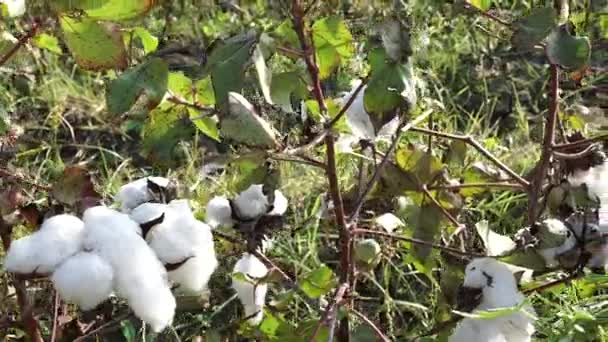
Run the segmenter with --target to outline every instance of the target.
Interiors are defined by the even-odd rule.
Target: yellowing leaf
[[[316,55],[316,60],[319,67],[319,75],[322,79],[326,78],[342,63],[352,56],[354,51],[353,42],[353,38],[344,20],[338,17],[328,17],[315,22],[312,27],[313,39]]]
[[[33,42],[37,47],[45,49],[56,54],[62,54],[63,52],[56,37],[45,33],[35,35]]]

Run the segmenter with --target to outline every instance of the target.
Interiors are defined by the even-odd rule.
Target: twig
[[[308,342],[315,342],[319,333],[320,333],[322,326],[334,315],[337,308],[342,301],[344,296],[346,292],[350,285],[343,283],[337,289],[334,294],[332,302],[329,304],[314,331]]]
[[[550,102],[546,127],[543,141],[541,158],[536,167],[536,173],[533,178],[529,188],[528,221],[532,225],[539,215],[538,205],[538,201],[541,195],[543,183],[548,173],[548,170],[551,165],[551,161],[555,136],[556,122],[558,116],[559,102],[559,97],[558,93],[559,85],[559,69],[558,65],[552,64],[550,67],[551,71],[550,84],[550,95],[549,93]]]
[[[577,148],[577,147],[595,142],[604,141],[608,141],[608,134],[602,134],[597,136],[568,143],[558,144],[554,145],[553,148],[554,151],[563,151]]]
[[[473,257],[486,257],[486,255],[470,252],[464,252],[458,249],[434,243],[434,242],[422,240],[414,238],[397,235],[386,232],[374,230],[358,228],[352,232],[355,235],[362,235],[367,234],[385,237],[395,240],[399,240],[426,246],[437,249],[442,250],[451,254],[462,256]]]
[[[516,181],[526,188],[530,186],[529,182],[512,170],[505,164],[496,157],[490,152],[481,145],[480,143],[470,136],[440,132],[423,128],[417,127],[412,127],[411,130],[417,132],[425,134],[430,134],[435,136],[449,139],[462,141],[474,147],[483,155],[492,162],[499,168],[505,172]]]
[[[11,281],[15,290],[17,298],[17,302],[20,309],[22,323],[27,334],[32,342],[43,342],[42,335],[36,318],[34,317],[32,305],[28,299],[26,285],[25,281],[20,279],[14,275],[11,276]],[[8,225],[0,214],[0,237],[1,237],[4,250],[7,252],[11,244],[12,226]]]
[[[373,330],[380,341],[389,342],[390,340],[389,338],[385,336],[382,332],[370,319],[360,312],[353,308],[350,308],[349,311],[359,318]]]
[[[27,33],[20,38],[17,42],[5,55],[0,58],[0,66],[6,63],[13,55],[35,35],[40,27],[40,24],[38,20],[34,20],[30,29]]]
[[[500,24],[508,28],[512,28],[510,23],[509,23],[490,13],[482,10],[470,4],[466,3],[465,4],[465,8],[471,10],[475,11],[476,13],[480,14],[485,17],[490,19],[495,22]]]
[[[579,159],[588,155],[592,153],[597,150],[598,150],[598,146],[594,144],[592,144],[583,150],[579,152],[575,153],[566,153],[560,152],[553,150],[553,155],[556,159],[567,160],[574,160]]]
[[[109,328],[112,327],[117,324],[120,324],[120,322],[133,316],[133,313],[129,312],[124,314],[123,314],[112,320],[87,333],[86,334],[75,339],[73,342],[80,342],[84,341],[88,338]]]
[[[208,114],[204,116],[207,116],[216,112],[214,108],[201,105],[197,103],[191,102],[188,101],[175,95],[171,95],[167,97],[167,101],[171,102],[178,105],[184,105],[184,106],[193,108],[199,111],[207,113]]]
[[[517,183],[497,182],[488,182],[486,183],[468,183],[448,185],[436,185],[427,187],[428,190],[454,190],[468,188],[501,188],[524,189],[522,185]]]
[[[51,338],[50,342],[55,342],[57,337],[58,314],[59,311],[60,301],[59,295],[57,291],[55,291],[54,302],[53,322],[52,329]]]

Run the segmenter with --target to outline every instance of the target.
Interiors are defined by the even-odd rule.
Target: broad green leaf
[[[301,289],[311,298],[319,298],[329,292],[333,288],[337,285],[337,280],[332,270],[326,265],[322,265],[322,266],[316,269],[304,277],[304,278],[301,282]]]
[[[257,71],[258,81],[266,102],[270,104],[273,104],[271,96],[271,86],[272,74],[268,68],[261,49],[260,44],[257,44],[252,56],[252,60]]]
[[[338,17],[328,17],[316,21],[312,26],[313,42],[316,54],[316,59],[319,69],[319,76],[323,79],[329,77],[332,72],[342,63],[346,62],[353,54],[354,50],[353,43],[353,38],[344,20]]]
[[[62,54],[63,52],[56,37],[45,33],[42,33],[35,36],[33,40],[34,43],[37,47],[45,49],[56,54]]]
[[[406,221],[410,223],[413,230],[412,237],[426,241],[433,242],[436,240],[440,231],[440,225],[444,216],[439,209],[433,204],[426,201],[420,207],[416,206],[409,212],[408,219]],[[427,246],[416,244],[412,244],[411,247],[413,255],[422,265],[428,265],[429,261],[427,259],[431,252],[431,248]]]
[[[154,5],[157,2],[153,0],[105,0],[101,6],[86,10],[87,15],[91,18],[99,20],[106,20],[113,21],[131,19],[142,15],[148,12]]]
[[[176,165],[177,161],[177,152],[176,148],[179,142],[186,138],[190,138],[193,132],[193,128],[190,122],[189,118],[183,116],[184,111],[182,107],[166,103],[150,112],[143,129],[142,146],[141,153],[152,163],[157,166],[166,167]]]
[[[492,4],[492,0],[467,0],[467,2],[476,7],[484,11],[488,11],[490,8]]]
[[[304,98],[306,92],[307,92],[305,83],[304,82],[297,72],[283,72],[285,73],[274,74],[272,77],[270,92],[273,102],[278,105],[287,112],[293,112],[292,104],[291,100],[292,94],[296,97]]]
[[[395,156],[397,164],[402,170],[409,172],[418,180],[420,184],[427,184],[434,178],[436,174],[442,170],[443,166],[440,160],[428,153],[414,148],[413,147],[399,149]]]
[[[453,164],[460,165],[464,165],[466,157],[467,149],[467,144],[464,142],[459,140],[455,140],[450,144],[447,155],[447,159],[448,163]]]
[[[85,69],[92,70],[115,69],[124,69],[128,66],[127,55],[124,43],[120,29],[117,25],[109,23],[99,23],[90,19],[75,19],[61,15],[60,22],[66,44],[74,56],[78,64]]]
[[[169,72],[168,76],[167,85],[167,89],[173,93],[181,97],[189,99],[192,95],[194,89],[192,80],[186,76],[181,72]]]
[[[324,121],[321,116],[321,114],[317,100],[306,100],[305,103],[309,114],[316,122],[323,123]],[[340,104],[340,102],[333,99],[326,99],[325,102],[327,109],[327,113],[325,113],[329,115],[328,121],[332,119],[338,115],[342,107]],[[333,127],[335,129],[340,132],[347,133],[351,131],[347,123],[346,119],[346,115],[343,115],[337,122]]]
[[[551,7],[543,7],[534,9],[526,16],[517,19],[513,24],[514,31],[511,38],[511,42],[515,48],[524,51],[532,49],[536,45],[540,43],[551,31],[555,27],[557,19],[555,10]]]
[[[387,59],[383,49],[376,49],[370,53],[371,77],[365,90],[364,97],[364,102],[365,110],[369,113],[376,130],[394,117],[393,113],[397,107],[406,107],[409,111],[415,106],[417,98],[413,73],[413,69],[411,62],[405,63],[399,63],[393,62]]]
[[[212,51],[207,62],[207,66],[210,71],[212,82],[217,104],[222,111],[227,110],[228,104],[228,92],[241,92],[243,84],[245,68],[249,65],[253,51],[256,45],[257,39],[256,34],[245,34],[233,37],[219,44]]]
[[[213,106],[216,102],[215,95],[210,76],[202,79],[195,82],[196,96],[196,101],[202,104],[208,106]]]
[[[407,191],[418,191],[420,184],[412,172],[403,170],[397,165],[389,161],[382,172],[379,191],[382,193],[386,193],[393,196],[402,195]]]
[[[482,240],[486,249],[487,256],[500,256],[505,254],[511,251],[516,248],[515,242],[511,238],[497,233],[490,229],[489,226],[488,221],[484,220],[476,223],[475,227],[478,234]]]
[[[145,95],[146,105],[147,109],[153,109],[160,103],[166,93],[168,80],[168,68],[165,62],[159,58],[153,58],[130,69],[123,73],[116,79],[109,82],[106,93],[106,100],[109,111],[114,114],[120,114],[128,111],[138,100],[140,96]]]
[[[189,115],[191,120],[198,129],[200,131],[204,134],[210,138],[219,142],[220,140],[220,135],[218,127],[218,123],[216,119],[204,115],[193,108],[188,108]]]
[[[556,64],[567,70],[578,70],[588,65],[591,53],[591,45],[588,37],[576,37],[571,35],[568,30],[568,23],[554,29],[547,39],[547,46],[546,50],[548,59],[552,64]]]
[[[291,20],[287,19],[278,26],[273,33],[273,37],[277,38],[279,44],[287,45],[287,47],[292,48],[296,48],[296,49],[300,47],[300,43],[297,34],[293,28],[293,24]]]
[[[223,136],[237,142],[252,146],[269,147],[275,147],[277,143],[274,130],[271,125],[257,114],[255,108],[241,95],[230,91],[229,96],[229,112],[221,118],[220,125],[220,129]]]
[[[145,54],[149,54],[157,49],[159,43],[158,38],[154,36],[146,29],[142,27],[135,27],[133,30],[133,34],[141,40]]]
[[[237,179],[235,186],[235,191],[243,191],[253,184],[263,184],[269,176],[276,176],[274,170],[270,168],[270,163],[266,163],[266,153],[259,151],[254,152],[242,155],[230,162],[229,167],[234,170],[234,174]]]

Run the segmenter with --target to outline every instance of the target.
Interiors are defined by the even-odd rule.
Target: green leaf
[[[121,74],[118,78],[109,82],[106,93],[106,100],[109,111],[114,114],[121,114],[128,111],[138,100],[140,96],[145,95],[145,100],[146,108],[151,109],[155,108],[161,101],[166,93],[168,80],[168,68],[165,62],[159,58],[153,58],[148,61],[134,67]]]
[[[176,166],[178,159],[176,148],[179,142],[192,136],[193,128],[190,122],[189,118],[183,116],[184,111],[182,107],[173,105],[166,103],[150,112],[143,129],[142,146],[141,152],[148,160],[156,166],[165,167]]]
[[[591,45],[588,37],[576,37],[571,35],[568,29],[568,23],[554,29],[547,39],[547,46],[546,50],[548,59],[552,64],[556,64],[567,70],[578,70],[588,65],[591,53]]]
[[[484,11],[488,11],[490,8],[492,4],[492,0],[467,0],[467,2],[476,7]]]
[[[86,10],[88,17],[99,20],[106,20],[113,21],[131,19],[145,14],[153,7],[156,1],[152,0],[105,0],[102,5],[95,8],[91,8]]]
[[[258,81],[266,102],[270,104],[273,104],[271,96],[271,88],[272,73],[269,71],[261,49],[260,44],[257,44],[252,56],[252,60],[257,71]]]
[[[207,62],[207,66],[210,71],[214,91],[216,98],[216,102],[221,110],[227,110],[228,104],[228,92],[241,92],[243,84],[245,69],[251,61],[251,57],[257,41],[256,34],[244,34],[236,36],[219,44],[212,51]]]
[[[444,216],[439,209],[432,203],[423,203],[421,207],[415,206],[408,216],[408,221],[412,226],[413,232],[412,237],[426,241],[434,242],[440,233],[440,225]],[[431,248],[427,246],[416,244],[412,244],[411,247],[413,256],[423,265],[428,265]]]
[[[321,116],[321,114],[317,100],[306,100],[305,103],[309,114],[316,122],[321,123],[325,123]],[[330,98],[325,100],[325,102],[327,109],[327,113],[329,117],[328,121],[331,120],[338,115],[342,107],[339,101]],[[340,132],[345,133],[349,133],[350,129],[347,123],[346,119],[346,115],[343,115],[337,122],[333,127],[335,129]]]
[[[466,157],[467,149],[467,144],[463,141],[458,140],[454,140],[450,145],[448,150],[447,159],[448,163],[460,165],[464,165]]]
[[[208,75],[208,77],[202,79],[195,82],[196,96],[196,101],[204,105],[213,106],[216,102],[214,90],[212,84],[211,79]]]
[[[440,160],[428,153],[414,148],[413,146],[408,148],[402,148],[397,151],[395,156],[397,164],[402,170],[409,172],[417,179],[420,184],[428,184],[436,175],[436,174],[442,170],[443,166]]]
[[[214,118],[207,116],[203,115],[193,108],[188,108],[189,115],[191,120],[197,128],[200,131],[208,137],[219,142],[220,140],[220,135],[218,127],[218,122]]]
[[[526,51],[531,49],[542,41],[551,31],[555,27],[557,19],[555,10],[551,7],[534,8],[528,15],[517,19],[513,24],[514,31],[511,38],[511,42],[515,48],[522,51]]]
[[[354,51],[353,42],[353,38],[344,20],[338,17],[328,17],[317,21],[312,25],[313,42],[316,54],[316,59],[319,69],[319,76],[323,79],[327,78],[340,64],[345,62],[352,56]]]
[[[34,43],[37,47],[45,49],[56,54],[62,54],[63,52],[56,37],[45,33],[42,33],[35,36],[33,40]]]
[[[133,30],[133,34],[141,40],[145,54],[149,54],[157,49],[159,43],[158,38],[154,36],[146,29],[142,27],[135,27]]]
[[[326,265],[321,266],[307,275],[301,283],[301,289],[311,298],[319,298],[329,292],[333,288],[337,285],[337,280],[332,270]]]
[[[123,69],[127,67],[128,63],[126,50],[120,29],[117,25],[110,23],[99,23],[90,19],[75,19],[61,15],[60,22],[66,44],[74,56],[78,64],[85,69],[90,70],[117,69]]]
[[[293,112],[292,104],[291,100],[292,94],[297,97],[303,98],[307,92],[305,83],[304,82],[297,72],[283,72],[285,73],[274,74],[272,78],[270,90],[271,97],[274,103],[278,105],[287,112]]]
[[[293,24],[291,20],[287,19],[278,26],[273,33],[273,37],[277,38],[279,43],[285,45],[292,48],[296,48],[300,47],[300,43],[297,34],[293,28]]]
[[[269,147],[275,147],[277,143],[274,130],[271,125],[257,114],[255,108],[241,95],[230,91],[229,96],[229,113],[221,118],[221,131],[223,136],[231,139],[237,142],[252,146]]]
[[[193,83],[191,79],[184,75],[184,73],[180,71],[181,72],[169,72],[168,76],[167,85],[167,89],[173,93],[181,97],[189,99],[188,97],[192,97],[193,89],[194,91]]]
[[[121,331],[127,342],[133,342],[137,341],[137,331],[132,322],[128,320],[124,320],[120,322],[121,327]]]

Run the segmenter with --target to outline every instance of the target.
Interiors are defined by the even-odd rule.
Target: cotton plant
[[[268,274],[269,270],[255,255],[248,253],[244,253],[240,259],[236,263],[233,269],[232,284],[232,288],[235,290],[240,301],[243,306],[245,315],[249,324],[256,325],[260,324],[263,318],[263,309],[265,305],[265,299],[268,288],[268,284],[258,282],[258,280],[264,277]]]
[[[479,304],[473,309],[472,314],[461,321],[448,339],[449,342],[478,342],[497,341],[520,342],[531,341],[531,336],[535,333],[534,320],[535,311],[531,306],[524,303],[525,299],[524,295],[518,290],[516,278],[508,265],[492,258],[485,257],[474,259],[466,266],[462,294],[473,293],[479,297]],[[481,318],[483,312],[501,309],[516,309],[492,318]]]
[[[159,197],[166,197],[163,193],[168,191],[171,184],[171,182],[168,178],[153,176],[141,178],[121,186],[114,199],[121,204],[121,210],[126,213],[127,213],[144,203],[152,201]]]
[[[180,291],[191,294],[198,294],[205,290],[208,282],[218,263],[216,258],[211,228],[206,224],[196,219],[187,200],[174,200],[167,204],[157,203],[144,203],[132,210],[130,215],[132,219],[141,225],[145,225],[152,222],[148,232],[144,237],[159,259],[169,271],[168,275],[171,282],[176,285]]]

